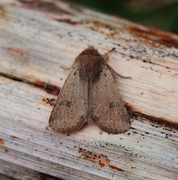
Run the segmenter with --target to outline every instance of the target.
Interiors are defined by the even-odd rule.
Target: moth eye
[[[114,102],[110,102],[109,104],[109,108],[112,109],[115,105],[115,103]]]
[[[66,105],[68,107],[70,107],[70,101],[66,101],[64,100],[60,102],[59,105],[59,106]]]

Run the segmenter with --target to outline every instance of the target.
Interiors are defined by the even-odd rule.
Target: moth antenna
[[[110,53],[114,51],[116,48],[115,47],[113,48],[107,52],[102,55],[103,58],[107,61],[108,61],[108,57]]]

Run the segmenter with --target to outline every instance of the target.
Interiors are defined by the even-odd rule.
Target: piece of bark
[[[0,1],[0,98],[0,159],[5,162],[60,178],[67,179],[173,179],[178,176],[178,118],[178,86],[177,82],[178,76],[178,37],[173,34],[142,26],[122,19],[92,11],[79,6],[61,1],[21,1],[10,0],[8,1]],[[53,132],[47,127],[50,114],[55,101],[68,73],[63,67],[70,67],[78,54],[87,47],[92,44],[102,54],[115,47],[116,51],[109,56],[109,63],[117,72],[132,79],[125,79],[117,78],[119,91],[132,117],[132,127],[127,133],[116,135],[109,135],[98,128],[95,124],[87,125],[78,132],[67,135]],[[1,163],[0,172],[4,174],[5,163]]]

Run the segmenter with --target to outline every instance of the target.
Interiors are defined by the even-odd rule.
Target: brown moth
[[[131,125],[130,118],[124,105],[116,84],[115,85],[114,75],[117,74],[107,63],[107,56],[110,51],[102,56],[93,46],[89,46],[89,47],[80,53],[76,58],[71,68],[70,74],[68,76],[63,87],[60,92],[55,105],[51,113],[49,121],[49,126],[55,131],[64,133],[68,133],[73,132],[78,130],[87,122],[89,123],[93,120],[102,130],[113,134],[117,134],[129,130]]]

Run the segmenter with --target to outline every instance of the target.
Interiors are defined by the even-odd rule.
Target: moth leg
[[[62,69],[67,70],[67,71],[71,69],[71,67],[60,66]]]
[[[115,75],[119,76],[121,78],[127,79],[131,79],[131,77],[126,77],[121,75],[116,72],[115,71],[111,66],[107,64],[106,66],[107,66],[113,76],[113,79]]]
[[[113,76],[113,79],[115,75],[119,76],[121,78],[127,79],[131,79],[131,77],[126,77],[121,75],[116,72],[115,71],[110,65],[106,64],[106,65],[110,71]],[[111,52],[113,52],[116,48],[115,47],[113,48],[107,52],[102,55],[106,62],[107,60],[108,62],[108,57]]]

